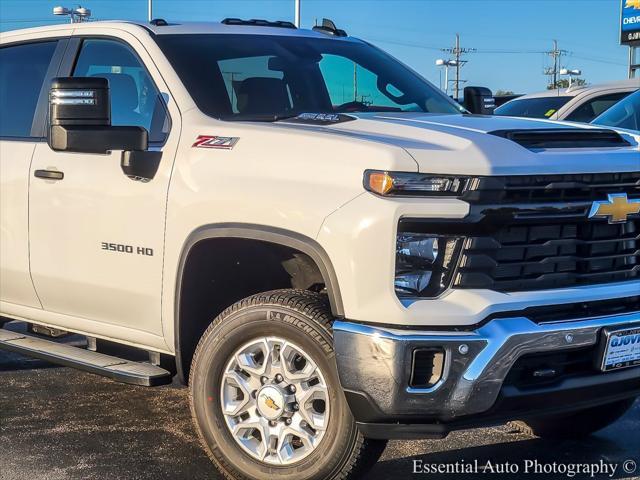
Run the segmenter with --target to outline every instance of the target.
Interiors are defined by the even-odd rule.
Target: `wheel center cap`
[[[267,385],[260,389],[257,395],[257,408],[262,416],[270,420],[274,420],[280,417],[284,410],[284,395],[280,389],[271,385]]]

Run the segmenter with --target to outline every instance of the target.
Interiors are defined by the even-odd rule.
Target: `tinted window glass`
[[[319,66],[334,109],[338,108],[342,105],[347,105],[352,102],[360,103],[378,111],[421,111],[420,107],[415,102],[403,105],[390,98],[379,88],[378,75],[343,56],[327,54],[322,56]],[[396,98],[405,94],[389,83],[384,85],[384,89]]]
[[[266,81],[282,82],[283,77],[283,73],[269,70],[268,66],[271,56],[256,56],[251,57],[228,59],[219,61],[218,63],[228,97],[231,103],[231,108],[234,113],[240,113],[248,100],[244,87],[246,85],[245,80],[256,77],[260,78],[271,79]],[[290,92],[285,84],[285,108],[290,110],[291,106]]]
[[[0,136],[13,137],[31,137],[31,130],[35,112],[43,83],[57,44],[56,41],[19,45],[0,48]]]
[[[549,118],[570,100],[574,97],[568,96],[544,97],[516,99],[504,104],[496,109],[494,115],[538,118]]]
[[[363,42],[355,40],[271,35],[231,34],[195,34],[191,35],[157,35],[156,39],[179,75],[200,109],[205,113],[216,118],[272,121],[282,116],[291,116],[306,112],[334,113],[343,112],[406,111],[457,114],[462,109],[431,85],[385,53]]]
[[[640,90],[622,100],[595,119],[592,123],[600,125],[630,129],[640,131]]]
[[[566,117],[565,120],[580,122],[589,122],[599,115],[603,113],[619,101],[627,96],[631,92],[621,92],[623,93],[618,93],[599,96],[584,103],[577,108]]]
[[[111,119],[113,125],[122,126],[140,126],[146,128],[149,133],[150,142],[161,143],[165,140],[169,130],[169,122],[167,113],[160,93],[155,86],[145,68],[134,52],[125,44],[110,40],[90,39],[84,41],[74,71],[74,77],[99,77],[106,78],[109,83],[111,99]]]

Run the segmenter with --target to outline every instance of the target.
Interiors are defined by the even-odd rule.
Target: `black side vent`
[[[531,149],[570,148],[624,147],[631,145],[615,131],[603,129],[554,128],[553,129],[511,130],[497,130],[488,133],[505,138],[517,143],[526,148]]]
[[[442,379],[444,372],[445,352],[440,348],[422,348],[414,350],[410,382],[410,387],[417,388],[430,388],[436,385]]]

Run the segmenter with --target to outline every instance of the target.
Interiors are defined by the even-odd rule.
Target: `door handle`
[[[60,171],[52,170],[35,170],[34,172],[34,176],[38,178],[48,179],[49,180],[62,180],[64,177],[64,173]]]

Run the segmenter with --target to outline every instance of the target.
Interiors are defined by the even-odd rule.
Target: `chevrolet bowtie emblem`
[[[267,395],[264,394],[261,396],[264,400],[265,405],[273,410],[278,410],[281,408],[276,403],[274,399]]]
[[[626,194],[609,194],[607,201],[594,201],[588,216],[590,218],[599,217],[597,218],[607,217],[610,224],[627,222],[628,216],[640,213],[640,199],[634,200],[629,200]]]

